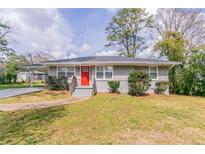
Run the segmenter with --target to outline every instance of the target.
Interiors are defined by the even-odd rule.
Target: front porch
[[[95,66],[76,66],[75,72],[75,76],[72,77],[70,84],[70,92],[72,96],[77,97],[85,97],[92,96],[96,93],[95,82]]]
[[[95,66],[91,65],[90,66],[86,65],[77,66],[65,65],[60,65],[56,66],[50,66],[51,69],[49,69],[49,75],[54,76],[58,77],[57,78],[61,77],[65,77],[68,78],[68,82],[71,95],[76,97],[91,96],[96,92],[94,86],[95,88]],[[55,74],[53,73],[56,72]]]

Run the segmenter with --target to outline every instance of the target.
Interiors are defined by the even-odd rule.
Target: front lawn
[[[68,98],[70,94],[69,93],[68,91],[57,91],[47,90],[43,90],[45,91],[36,92],[23,95],[16,96],[3,99],[0,99],[0,104],[4,104],[21,103],[41,103],[45,101],[53,101],[59,99],[63,99]]]
[[[172,95],[168,96],[158,95],[154,95],[143,97],[134,97],[123,94],[98,94],[94,97],[81,103],[43,109],[18,111],[14,112],[0,112],[0,144],[205,144],[205,98],[201,98],[185,96],[180,96]]]
[[[4,89],[15,88],[26,88],[30,87],[30,83],[9,83],[5,84],[0,84],[0,90]],[[40,82],[35,82],[37,83],[33,83],[33,87],[41,87],[45,86],[45,84]]]

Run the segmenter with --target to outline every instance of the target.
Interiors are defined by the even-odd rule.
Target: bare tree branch
[[[185,46],[186,50],[185,54],[187,58],[192,52],[192,49],[201,45],[205,44],[205,18],[204,14],[200,12],[200,9],[158,9],[157,13],[154,18],[154,29],[152,29],[152,33],[155,40],[157,42],[164,39],[166,32],[171,31],[173,31],[180,32],[183,36],[186,42]]]

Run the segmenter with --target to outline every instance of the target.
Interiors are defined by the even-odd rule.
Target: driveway
[[[63,105],[76,103],[84,100],[86,100],[90,97],[72,97],[68,98],[61,100],[50,101],[29,103],[24,103],[8,104],[0,104],[0,111],[13,111],[27,109],[36,109],[49,107]]]
[[[31,88],[16,88],[8,89],[0,90],[0,99],[14,96],[25,94],[29,93],[36,92],[44,90],[44,88],[38,87],[35,87]]]

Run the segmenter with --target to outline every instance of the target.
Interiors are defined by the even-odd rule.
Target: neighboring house
[[[32,78],[33,80],[33,82],[40,81],[45,81],[45,74],[44,72],[34,71],[30,71],[26,72],[19,72],[17,75],[17,82],[30,82],[31,80]]]
[[[151,80],[151,85],[147,93],[154,93],[156,88],[155,86],[156,82],[160,81],[164,81],[168,82],[168,72],[169,68],[176,64],[179,64],[179,62],[174,62],[162,60],[152,59],[133,58],[117,56],[92,56],[90,57],[83,57],[68,59],[58,60],[44,61],[43,63],[48,70],[48,75],[58,77],[64,76],[69,78],[71,82],[73,76],[77,78],[77,82],[73,90],[73,96],[84,96],[91,95],[94,90],[97,92],[109,92],[109,87],[107,81],[112,80],[116,80],[120,81],[119,91],[123,93],[128,93],[128,79],[129,73],[135,69],[147,72],[150,76]],[[169,94],[169,89],[164,93]]]
[[[17,82],[27,82],[34,81],[32,82],[40,81],[44,81],[46,80],[47,72],[46,68],[44,64],[26,64],[21,66],[22,70],[22,71],[17,74]]]

